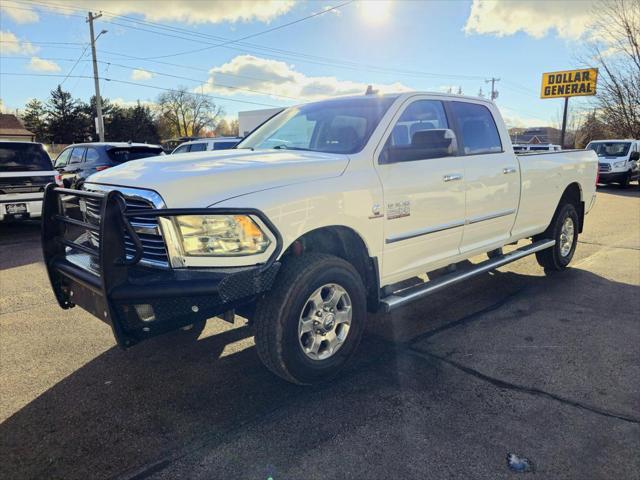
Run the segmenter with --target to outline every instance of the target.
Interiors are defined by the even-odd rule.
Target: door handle
[[[464,177],[460,174],[448,174],[443,176],[443,181],[446,182],[461,180]]]
[[[514,167],[506,167],[502,169],[503,174],[507,174],[516,173],[517,169]]]

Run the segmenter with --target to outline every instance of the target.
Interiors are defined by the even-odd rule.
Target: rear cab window
[[[20,172],[24,171],[28,172],[45,171],[49,172],[53,170],[52,163],[48,155],[41,144],[35,144],[12,142],[0,142],[0,172]]]
[[[483,105],[465,102],[454,101],[450,103],[451,109],[458,125],[458,128],[462,138],[460,140],[463,154],[468,155],[486,154],[499,153],[503,152],[503,148],[495,121],[489,109]]]
[[[115,147],[107,150],[108,157],[115,163],[118,164],[140,159],[162,155],[164,155],[163,149],[159,147]]]

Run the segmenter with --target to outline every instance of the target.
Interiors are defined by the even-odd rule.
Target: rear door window
[[[488,108],[483,105],[471,103],[454,101],[450,103],[452,111],[457,121],[459,130],[461,133],[462,148],[465,155],[482,154],[499,153],[503,151],[499,133],[493,117]]]
[[[73,148],[69,162],[69,164],[76,164],[82,162],[86,149],[87,148],[81,147],[75,147],[77,148]]]
[[[207,144],[205,143],[193,143],[195,144],[191,144],[190,152],[206,151]]]
[[[100,154],[98,150],[94,148],[88,148],[85,157],[85,162],[90,163],[94,163],[99,161],[100,159]]]
[[[48,155],[40,144],[18,143],[0,142],[0,172],[42,171],[50,171],[53,169],[51,161]]]

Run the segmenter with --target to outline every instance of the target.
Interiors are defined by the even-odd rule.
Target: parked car
[[[162,146],[166,154],[170,154],[177,147],[181,144],[193,140],[198,140],[202,137],[180,137],[178,138],[174,138],[162,141]]]
[[[181,144],[173,150],[172,154],[192,152],[223,150],[230,149],[236,146],[242,139],[239,137],[217,137],[213,138],[207,138],[189,141]]]
[[[613,183],[617,183],[624,187],[628,186],[630,181],[636,179],[640,180],[640,140],[627,139],[625,140],[605,140],[591,141],[586,148],[595,151],[598,156],[599,176],[599,183],[604,184]]]
[[[44,256],[55,294],[62,309],[78,305],[110,324],[118,343],[125,347],[174,329],[176,337],[199,334],[206,320],[218,315],[229,321],[236,311],[254,324],[257,353],[268,368],[286,380],[306,385],[331,378],[352,358],[364,330],[368,311],[390,311],[440,290],[533,253],[546,271],[562,271],[571,262],[586,215],[595,202],[597,157],[593,151],[542,152],[515,156],[506,127],[493,101],[447,94],[406,93],[347,97],[291,107],[258,128],[228,154],[173,155],[150,161],[144,160],[96,173],[80,192],[49,187],[46,194],[43,242]],[[85,203],[86,216],[78,221],[66,216],[58,200]],[[89,235],[70,238],[59,231],[61,222],[83,226]],[[446,266],[458,267],[428,282],[417,276]],[[504,254],[500,248],[526,238],[532,241]],[[491,258],[469,266],[467,259],[486,252]]]
[[[130,161],[161,155],[165,155],[161,146],[140,143],[106,142],[104,143],[87,143],[70,145],[59,154],[55,161],[54,167],[58,171],[63,185],[68,188],[79,188],[89,175]]]
[[[562,149],[560,145],[552,144],[512,144],[513,151],[517,153],[522,153],[540,151],[561,151]]]
[[[53,168],[50,158],[42,144],[31,142],[9,141],[0,141],[0,221],[11,220],[22,220],[40,217],[44,191],[47,184],[55,181],[56,172]]]

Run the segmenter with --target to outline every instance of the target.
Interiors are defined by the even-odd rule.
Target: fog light
[[[140,305],[134,305],[137,314],[141,321],[146,322],[151,322],[155,320],[155,314],[153,309],[151,305],[147,304],[142,304]]]

